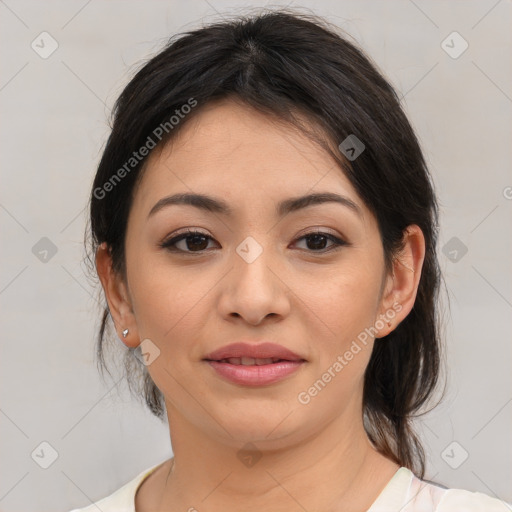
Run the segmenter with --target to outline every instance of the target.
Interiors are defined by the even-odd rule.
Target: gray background
[[[0,510],[5,512],[54,510],[66,511],[110,494],[142,470],[173,455],[167,428],[128,395],[126,387],[115,379],[103,385],[92,359],[98,315],[95,290],[84,274],[82,243],[86,204],[96,165],[109,132],[107,119],[114,101],[134,70],[175,32],[194,28],[226,15],[264,6],[266,2],[239,2],[218,0],[158,1],[24,1],[0,0],[1,54],[0,82],[2,185],[0,196],[1,247],[0,294],[2,331],[0,427],[1,431]],[[444,403],[417,423],[429,455],[427,477],[448,486],[477,490],[511,501],[511,310],[512,306],[511,253],[512,196],[511,155],[511,1],[336,1],[293,2],[293,6],[304,6],[349,32],[371,56],[403,96],[402,102],[418,133],[435,181],[441,205],[440,257],[452,307],[446,314],[448,385]],[[31,47],[32,41],[40,53],[52,48],[45,30],[57,41],[58,49],[45,59]],[[470,46],[455,58],[465,43],[456,35],[444,40],[456,30]],[[59,456],[46,470],[39,466],[51,461],[52,448]]]

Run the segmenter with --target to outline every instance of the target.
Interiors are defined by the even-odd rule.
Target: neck
[[[330,423],[320,432],[313,432],[307,439],[301,438],[300,442],[281,438],[272,440],[253,441],[254,451],[249,451],[246,442],[235,442],[231,439],[222,441],[206,436],[183,418],[168,404],[168,416],[174,451],[173,462],[168,472],[161,481],[155,493],[155,506],[152,510],[196,510],[206,509],[210,512],[225,512],[242,509],[247,512],[266,510],[277,512],[295,510],[334,510],[366,511],[399,467],[374,450],[366,435],[362,422],[346,421],[340,417]]]

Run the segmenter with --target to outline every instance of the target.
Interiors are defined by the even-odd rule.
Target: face
[[[158,152],[152,154],[133,201],[126,234],[126,258],[125,317],[118,322],[129,322],[133,346],[146,339],[151,340],[149,374],[165,396],[170,425],[181,421],[228,444],[256,441],[269,444],[292,443],[312,434],[333,420],[359,425],[364,374],[375,339],[390,332],[385,321],[380,320],[386,312],[382,298],[389,277],[385,273],[382,244],[375,219],[332,158],[302,134],[234,102],[226,101],[209,106],[179,132],[179,136]],[[292,373],[275,382],[262,385],[244,385],[224,378],[204,359],[210,352],[235,342],[280,344],[304,359]],[[203,194],[226,206],[228,211],[185,204],[156,204],[164,198],[177,194]],[[321,193],[337,194],[342,200],[295,204],[296,208],[286,208],[290,200]],[[188,231],[200,233],[178,238]]]

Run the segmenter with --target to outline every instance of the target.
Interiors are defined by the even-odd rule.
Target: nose
[[[233,268],[222,281],[222,288],[218,308],[221,315],[227,319],[241,318],[251,325],[259,325],[266,317],[273,318],[275,322],[287,316],[290,310],[290,288],[286,285],[286,281],[278,263],[269,250],[265,249],[254,260],[246,259],[234,250],[233,257]]]

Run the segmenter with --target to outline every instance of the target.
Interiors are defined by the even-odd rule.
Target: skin
[[[362,421],[363,376],[374,344],[398,325],[413,308],[425,252],[424,237],[418,226],[412,225],[404,232],[405,246],[393,268],[394,275],[385,272],[382,244],[376,221],[330,155],[292,127],[279,123],[230,99],[209,105],[187,124],[176,138],[150,156],[129,215],[126,237],[126,281],[111,271],[111,260],[104,244],[98,250],[95,263],[119,337],[130,348],[149,338],[161,352],[146,369],[165,397],[174,455],[143,482],[136,496],[137,512],[168,510],[235,511],[366,511],[400,466],[378,453],[367,438]],[[203,359],[210,351],[239,340],[256,343],[265,340],[281,344],[307,360],[298,371],[276,384],[252,389],[222,380]],[[380,321],[378,332],[308,404],[298,402],[298,393],[308,390],[365,329],[373,325],[392,309],[391,327]],[[204,193],[225,200],[233,210],[232,217],[200,210],[190,205],[173,205],[162,209],[148,219],[148,213],[159,199],[178,192]],[[321,191],[335,192],[351,199],[360,208],[361,216],[344,206],[333,202],[310,206],[278,218],[274,207],[281,200]],[[176,253],[158,245],[182,228],[195,228],[211,237],[200,256],[193,240],[179,242],[177,247],[190,253]],[[263,251],[251,264],[240,257],[235,248],[249,235],[259,243]],[[318,228],[349,243],[329,252],[334,243],[324,238],[321,245],[302,237]],[[249,468],[236,455],[250,441],[262,457]],[[126,340],[121,333],[126,327],[130,330]]]

